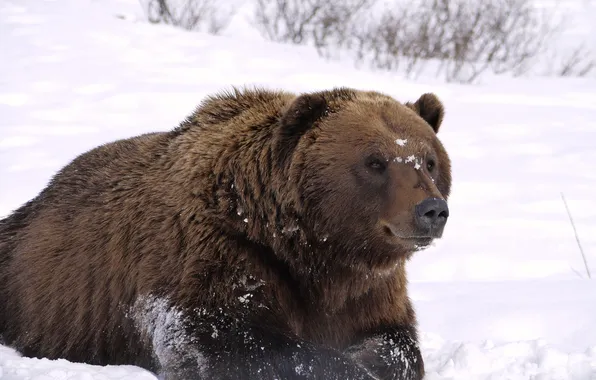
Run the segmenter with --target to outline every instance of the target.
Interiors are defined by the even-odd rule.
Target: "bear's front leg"
[[[366,366],[375,377],[384,380],[418,380],[423,379],[425,373],[424,368],[424,364],[417,340],[417,335],[414,327],[396,327],[385,329],[381,332],[372,333],[366,337],[359,343],[347,349],[345,353],[356,361]]]
[[[166,380],[307,380],[375,380],[368,370],[340,352],[301,340],[263,314],[256,317],[246,313],[236,311],[232,312],[220,308],[216,310],[199,309],[182,311],[170,307],[158,300],[148,304],[151,308],[144,307],[141,313],[136,312],[136,322],[150,342],[157,362],[156,371],[161,379]],[[158,304],[157,311],[150,309]]]

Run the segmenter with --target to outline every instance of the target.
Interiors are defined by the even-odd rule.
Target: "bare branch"
[[[575,225],[568,206],[563,193],[561,193],[561,196],[563,201],[571,224],[574,231],[576,241],[583,259],[584,264],[588,278],[592,279],[591,278],[591,274],[587,262],[585,254],[581,245],[580,239],[579,239]]]

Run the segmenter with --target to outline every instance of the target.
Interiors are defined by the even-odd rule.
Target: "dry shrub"
[[[218,34],[227,27],[232,17],[233,13],[229,10],[218,8],[219,0],[143,0],[148,19],[151,23],[163,23],[173,25],[188,30],[200,30],[208,32],[212,34]]]
[[[549,74],[564,77],[569,77],[573,76],[580,77],[586,76],[590,73],[596,70],[596,59],[593,51],[588,48],[585,44],[581,43],[572,50],[562,57],[554,51],[549,57],[553,62],[557,62],[554,67],[551,67],[547,74]]]
[[[375,0],[256,0],[256,7],[254,17],[254,24],[267,39],[278,42],[289,42],[295,44],[313,44],[321,56],[329,57],[335,51],[342,48],[352,36],[351,23],[363,12],[374,4]]]
[[[555,30],[551,25],[548,14],[536,7],[528,0],[493,0],[487,1],[465,0],[420,0],[409,4],[398,3],[389,11],[384,13],[378,21],[358,36],[360,58],[369,57],[373,67],[394,70],[402,70],[409,76],[416,76],[427,63],[432,61],[437,63],[437,75],[441,75],[448,81],[471,83],[487,70],[491,70],[494,74],[510,73],[514,75],[522,75],[531,67],[532,59],[543,52],[547,41]]]

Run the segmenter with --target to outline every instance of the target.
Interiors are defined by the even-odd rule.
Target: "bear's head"
[[[434,94],[426,93],[414,102],[403,104],[384,94],[342,88],[334,90],[301,95],[288,105],[281,119],[276,142],[277,164],[287,176],[294,193],[294,203],[306,234],[316,244],[327,247],[332,256],[326,260],[334,260],[347,266],[369,270],[381,270],[395,264],[399,259],[408,258],[413,252],[428,246],[435,238],[441,238],[449,213],[446,201],[451,188],[451,168],[448,154],[437,137],[444,113],[443,105]]]

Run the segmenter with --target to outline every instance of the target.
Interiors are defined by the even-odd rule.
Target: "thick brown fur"
[[[94,364],[135,364],[163,374],[167,379],[284,378],[324,379],[372,378],[393,379],[421,378],[425,370],[417,346],[415,313],[408,298],[405,262],[419,247],[407,237],[413,236],[412,208],[428,196],[447,199],[452,181],[448,155],[436,136],[443,118],[443,106],[434,94],[425,94],[416,102],[402,104],[384,94],[342,88],[301,95],[260,89],[234,90],[207,98],[187,120],[170,132],[148,134],[103,145],[79,156],[58,173],[39,195],[0,222],[0,336],[27,356],[62,358]],[[372,353],[395,336],[407,342],[405,350],[415,350],[409,364],[391,362]],[[165,310],[179,310],[180,325],[165,324],[156,300],[166,300]],[[433,160],[434,168],[413,168],[407,157]],[[300,377],[294,369],[301,359],[311,364],[311,371]],[[260,343],[259,351],[243,345],[249,338]],[[378,164],[369,165],[372,156],[387,166],[377,174]],[[235,337],[244,330],[252,333],[241,342]],[[320,363],[317,355],[343,364]],[[389,225],[404,236],[388,235]],[[294,342],[302,351],[286,352]],[[176,338],[183,330],[191,339]],[[408,140],[403,146],[394,142],[398,139]]]

